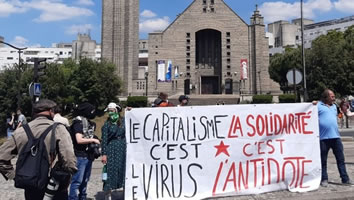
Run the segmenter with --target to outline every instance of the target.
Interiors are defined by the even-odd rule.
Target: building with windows
[[[46,58],[49,63],[53,62],[62,63],[64,59],[71,58],[72,54],[72,48],[57,48],[51,47],[53,48],[28,48],[24,50],[21,54],[21,60],[25,63],[32,64],[34,63],[30,60],[33,58]],[[7,66],[11,66],[19,63],[19,54],[17,50],[10,47],[3,47],[1,48],[0,49],[0,69]]]
[[[100,60],[101,58],[101,46],[97,44],[95,40],[92,40],[89,34],[80,34],[80,32],[77,36],[77,40],[73,41],[71,47],[72,45],[72,59],[78,61],[83,58],[89,58],[95,60]]]
[[[257,8],[251,17],[251,25],[243,21],[223,0],[195,0],[163,31],[149,34],[148,41],[140,41],[140,48],[139,65],[115,62],[119,70],[119,76],[123,79],[129,95],[143,95],[147,92],[149,96],[154,96],[161,92],[165,92],[172,96],[177,96],[182,94],[199,95],[230,95],[251,94],[280,93],[279,85],[271,80],[268,73],[269,59],[268,41],[265,34],[265,27],[260,13]],[[129,7],[138,5],[138,0],[130,1],[129,5],[122,0],[121,1],[105,1],[103,9],[102,57],[123,62],[127,58],[131,58],[135,51],[131,39],[126,35],[138,28],[138,24],[133,20],[139,16],[138,9]],[[115,7],[120,12],[121,16],[130,16],[113,24],[115,18],[111,13]],[[144,57],[143,51],[148,52],[148,59]],[[141,47],[148,44],[148,51]],[[147,68],[143,77],[143,68]],[[117,5],[121,5],[120,9]]]
[[[285,47],[296,47],[301,45],[301,19],[295,19],[290,22],[286,21],[279,21],[268,24],[268,31],[267,36],[269,39],[270,54],[278,53],[282,53]],[[326,34],[330,31],[334,30],[343,32],[349,27],[354,25],[354,16],[351,16],[343,18],[320,22],[316,23],[312,20],[304,19],[304,48],[311,48],[312,42],[314,40],[318,37]]]

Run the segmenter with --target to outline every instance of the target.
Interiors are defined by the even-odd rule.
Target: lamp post
[[[304,101],[306,102],[308,98],[307,90],[306,75],[306,68],[305,57],[304,40],[304,30],[303,13],[303,0],[301,0],[301,36],[302,50],[301,48],[302,56],[302,61],[303,71],[304,87]]]
[[[20,107],[21,94],[20,87],[20,83],[21,77],[20,79],[21,71],[20,73],[21,67],[21,54],[23,51],[23,50],[27,49],[27,47],[21,48],[15,46],[3,41],[0,41],[0,43],[2,43],[11,47],[17,50],[19,55],[18,68],[18,88],[19,92],[18,90],[17,101],[18,99],[17,104],[17,106]]]
[[[145,71],[145,83],[146,81],[145,85],[145,89],[146,91],[145,92],[147,97],[148,95],[148,73],[149,75],[148,71]]]

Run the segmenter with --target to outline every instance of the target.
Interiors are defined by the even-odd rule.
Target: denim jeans
[[[87,184],[89,180],[91,174],[92,164],[92,160],[90,160],[85,157],[77,157],[77,165],[78,171],[73,175],[70,188],[69,195],[69,200],[86,200],[87,192],[86,193],[87,188]]]
[[[13,135],[13,131],[11,130],[7,130],[7,138],[9,138]]]
[[[328,180],[327,167],[327,159],[329,150],[332,149],[334,155],[336,159],[338,169],[342,182],[347,182],[349,179],[346,169],[345,163],[345,159],[343,151],[343,146],[342,142],[340,138],[337,138],[333,139],[329,139],[321,140],[320,142],[321,154],[322,174],[322,181],[324,180]]]

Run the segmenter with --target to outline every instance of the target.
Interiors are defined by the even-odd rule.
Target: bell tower
[[[138,77],[138,53],[139,31],[139,0],[102,0],[102,32],[101,36],[102,46],[102,59],[109,61],[115,64],[117,68],[117,74],[121,79],[123,84],[122,87],[123,91],[122,95],[129,95],[132,91],[132,80]]]

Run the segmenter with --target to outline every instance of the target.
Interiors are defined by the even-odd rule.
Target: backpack
[[[55,134],[55,130],[58,124],[59,123],[55,123],[50,126],[41,134],[39,138],[35,138],[28,124],[24,124],[23,127],[28,137],[28,141],[19,154],[18,159],[16,165],[16,171],[14,180],[16,188],[29,189],[34,189],[41,190],[45,189],[48,183],[49,179],[48,175],[49,173],[50,165],[52,160],[49,160],[46,148],[44,141],[49,132],[52,130],[51,142],[50,147],[50,153],[51,157],[55,155],[55,147],[56,143]]]

